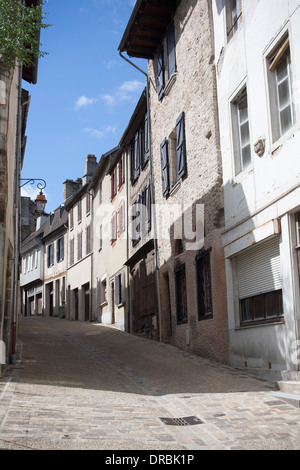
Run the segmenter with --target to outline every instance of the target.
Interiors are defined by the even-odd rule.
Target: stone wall
[[[223,202],[222,179],[216,101],[216,87],[213,51],[213,38],[210,3],[205,0],[193,0],[189,2],[180,2],[174,18],[175,32],[177,73],[166,84],[166,92],[161,100],[158,100],[156,60],[149,61],[151,130],[151,136],[155,197],[155,202],[163,212],[167,208],[166,214],[170,214],[174,203],[180,206],[180,215],[168,224],[170,233],[165,237],[166,217],[156,212],[158,235],[158,246],[160,274],[161,322],[161,339],[180,347],[222,362],[228,362],[227,318],[225,272],[225,265],[220,233],[223,226]],[[189,230],[195,230],[195,212],[197,203],[204,204],[204,250],[210,249],[213,317],[198,321],[197,297],[198,299],[195,259],[200,249],[187,249],[188,236],[183,232],[182,241],[183,252],[177,251],[174,233],[174,226],[189,207],[193,207]],[[171,137],[176,125],[176,120],[183,111],[185,115],[187,174],[177,182],[167,198],[163,198],[160,146],[164,139]],[[186,267],[186,286],[188,318],[186,323],[178,324],[176,310],[175,267],[184,263]],[[162,237],[159,227],[164,228]]]

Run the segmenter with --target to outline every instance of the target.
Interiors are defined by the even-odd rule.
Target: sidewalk
[[[20,318],[21,361],[14,366],[9,367],[4,377],[0,378],[0,449],[82,449],[117,450],[171,450],[300,449],[300,410],[275,396],[276,392],[275,384],[254,378],[229,367],[214,363],[164,344],[138,338],[98,324],[71,322],[54,318]]]

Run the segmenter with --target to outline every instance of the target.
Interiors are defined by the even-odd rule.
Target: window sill
[[[296,124],[284,134],[271,144],[270,150],[270,154],[273,156],[277,154],[281,149],[281,148],[287,141],[293,137],[295,133],[299,130],[299,126],[300,125]]]
[[[233,177],[232,184],[233,187],[236,186],[245,178],[250,174],[253,173],[254,168],[252,163],[251,165],[241,172],[235,176]]]
[[[198,322],[208,320],[213,318],[213,314],[211,313],[198,317],[198,321],[200,321]]]
[[[284,317],[276,319],[271,319],[268,321],[263,321],[255,323],[255,322],[247,324],[245,324],[241,326],[235,327],[235,331],[237,331],[252,328],[262,327],[273,326],[283,324],[285,323]]]
[[[168,96],[173,86],[176,81],[177,77],[177,72],[176,72],[172,74],[167,83],[164,90],[164,96]]]

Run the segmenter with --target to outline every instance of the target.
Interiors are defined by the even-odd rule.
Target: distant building
[[[43,216],[38,219],[36,229],[22,243],[20,252],[21,256],[20,283],[22,299],[21,308],[22,314],[25,316],[33,316],[42,315],[44,304],[43,300],[44,296],[44,254],[43,237],[47,219]]]
[[[43,279],[44,283],[44,316],[65,316],[66,296],[67,255],[67,234],[68,214],[63,205],[62,205],[47,217],[47,221],[44,225],[43,239],[43,253],[44,275]]]
[[[76,193],[72,195],[72,191],[65,191],[65,197],[70,197],[65,201],[64,206],[68,214],[67,259],[67,295],[66,318],[72,320],[88,321],[92,318],[91,307],[92,298],[91,285],[92,261],[92,214],[91,210],[92,206],[91,195],[88,190],[88,186],[97,167],[96,157],[93,155],[88,155],[86,159],[85,168],[85,174],[82,180],[82,185],[78,184],[79,188]],[[66,184],[71,184],[69,179]],[[74,190],[74,184],[72,186]]]

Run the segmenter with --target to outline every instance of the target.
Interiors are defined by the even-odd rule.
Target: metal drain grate
[[[188,426],[200,424],[203,424],[203,420],[202,422],[198,417],[194,416],[189,416],[191,417],[175,418],[160,418],[161,421],[165,424],[171,426]]]

